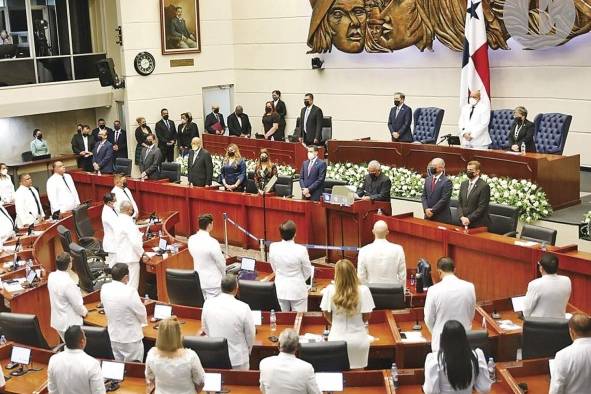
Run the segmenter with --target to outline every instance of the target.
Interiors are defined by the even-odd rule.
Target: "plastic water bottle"
[[[521,154],[524,155],[526,154],[526,147],[525,142],[522,142],[521,147]]]
[[[150,301],[150,298],[148,294],[146,292],[145,297],[145,301]]]
[[[379,215],[383,215],[383,212],[381,208],[379,210],[378,208],[377,214]]]
[[[7,340],[5,336],[3,334],[0,338],[0,346],[2,346],[6,344],[7,342]]]
[[[323,339],[326,343],[328,340],[328,339],[330,332],[328,328],[328,326],[326,326],[324,331],[323,332]]]
[[[542,241],[541,246],[541,251],[546,252],[547,250],[547,243],[544,241]]]
[[[272,309],[270,313],[270,325],[271,331],[276,331],[277,327],[276,319],[276,315],[275,310]]]
[[[488,366],[489,376],[492,382],[495,382],[496,380],[496,365],[493,358],[491,356],[488,360]]]
[[[416,282],[415,278],[415,274],[411,274],[410,277],[410,284],[411,286],[415,286]]]
[[[399,375],[396,363],[393,363],[391,367],[391,375],[392,383],[394,388],[398,388],[400,385],[399,381],[398,379]]]

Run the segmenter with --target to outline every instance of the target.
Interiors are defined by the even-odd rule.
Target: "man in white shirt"
[[[112,349],[115,360],[127,362],[135,361],[142,362],[144,354],[143,337],[144,337],[142,327],[147,325],[147,315],[145,307],[140,298],[136,289],[127,285],[129,278],[129,270],[127,264],[117,263],[111,269],[113,281],[102,286],[100,296],[107,320]]]
[[[530,317],[551,318],[565,318],[566,307],[571,294],[571,280],[567,276],[557,275],[559,262],[558,257],[550,253],[544,253],[541,257],[538,263],[538,270],[542,276],[530,282],[525,297],[523,314],[526,318]]]
[[[202,329],[205,334],[211,337],[226,338],[228,342],[229,355],[233,370],[249,370],[249,356],[254,343],[256,331],[255,326],[250,307],[245,303],[235,298],[238,286],[236,275],[228,274],[223,277],[221,281],[221,288],[222,292],[219,296],[207,299],[203,305],[202,314]]]
[[[575,313],[569,321],[569,331],[573,341],[571,345],[557,352],[554,361],[550,365],[551,380],[549,394],[589,393],[591,389],[591,317],[581,313]]]
[[[474,91],[470,93],[469,103],[462,107],[460,117],[458,123],[460,134],[461,145],[464,147],[487,149],[492,142],[489,133],[488,128],[490,120],[490,104],[481,101],[481,95],[480,91]]]
[[[49,394],[102,394],[106,393],[103,376],[100,366],[99,361],[85,353],[84,349],[86,345],[86,337],[80,326],[75,325],[68,328],[65,333],[65,341],[66,347],[63,351],[54,355],[50,358],[47,370],[48,380],[48,390]]]
[[[115,209],[120,213],[120,204],[124,201],[129,201],[132,205],[133,209],[133,213],[132,218],[137,219],[139,211],[138,207],[131,192],[127,187],[127,177],[122,174],[115,174],[113,177],[114,182],[114,186],[111,192],[115,194],[116,198],[115,205]]]
[[[143,235],[139,230],[132,217],[133,211],[133,207],[129,201],[125,201],[120,204],[120,211],[117,224],[117,228],[115,244],[116,262],[126,264],[129,268],[129,281],[128,285],[137,290],[139,285],[140,273],[140,261],[144,255],[143,242]]]
[[[88,312],[84,305],[83,298],[79,287],[75,284],[68,271],[71,267],[71,256],[65,252],[56,257],[56,266],[57,270],[49,274],[47,286],[50,300],[51,314],[51,327],[55,329],[64,341],[64,333],[70,326],[83,324],[83,319]]]
[[[5,208],[2,201],[0,201],[0,247],[2,247],[4,242],[10,239],[15,236],[15,222],[8,212]]]
[[[66,171],[65,165],[60,161],[53,162],[53,174],[47,181],[46,187],[48,199],[50,203],[50,209],[52,214],[57,211],[64,212],[70,211],[77,207],[80,203],[79,196],[72,178]]]
[[[119,214],[115,208],[116,202],[116,198],[114,193],[107,192],[103,198],[104,205],[102,211],[101,217],[103,228],[103,250],[107,253],[106,262],[109,267],[112,267],[116,261],[117,234],[119,225]]]
[[[374,242],[361,248],[358,255],[358,274],[359,278],[363,284],[385,284],[398,285],[406,287],[406,272],[405,255],[402,246],[390,242],[386,239],[389,232],[388,226],[385,221],[380,220],[375,223],[372,231],[374,235]]]
[[[21,174],[19,177],[19,181],[20,185],[15,194],[16,225],[20,228],[30,226],[28,225],[39,223],[44,220],[45,216],[38,191],[33,186],[32,179],[29,174]]]
[[[306,285],[306,281],[310,276],[312,272],[312,267],[307,250],[304,246],[296,244],[294,240],[296,233],[296,225],[293,221],[289,220],[280,225],[280,233],[282,241],[272,243],[269,248],[269,262],[275,274],[275,282],[278,301],[283,312],[295,311],[300,312],[307,312],[308,296],[308,289]]]
[[[317,394],[321,393],[316,380],[313,366],[307,362],[295,357],[299,346],[299,335],[292,329],[285,329],[279,336],[279,355],[267,357],[260,362],[260,389],[263,394],[296,394],[300,393]]]
[[[226,264],[219,242],[209,235],[213,228],[213,218],[211,214],[204,214],[199,217],[199,231],[188,239],[188,248],[194,262],[194,270],[198,273],[200,280],[200,284],[204,298],[204,300],[221,294],[220,285],[222,277],[225,274]]]
[[[449,320],[456,320],[460,322],[468,332],[471,328],[474,316],[476,303],[475,289],[472,283],[457,278],[454,273],[455,269],[455,263],[450,257],[441,257],[437,263],[437,270],[441,279],[439,283],[429,287],[426,298],[424,310],[424,319],[432,337],[431,343],[433,353],[439,350],[440,335],[445,324]]]

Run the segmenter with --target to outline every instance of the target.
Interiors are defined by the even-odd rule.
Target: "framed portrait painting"
[[[182,53],[196,53],[201,52],[200,37],[199,10],[199,0],[160,0],[161,39],[162,55],[168,55]]]

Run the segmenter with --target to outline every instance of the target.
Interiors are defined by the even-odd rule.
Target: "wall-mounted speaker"
[[[96,62],[96,66],[100,83],[104,87],[109,86],[113,86],[118,78],[114,68],[114,63],[112,58],[105,58],[107,59],[102,59]]]

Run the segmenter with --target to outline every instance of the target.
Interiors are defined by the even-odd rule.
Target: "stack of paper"
[[[422,343],[427,342],[426,338],[423,337],[421,332],[419,331],[407,331],[405,332],[401,332],[407,337],[402,339],[403,344],[404,343]]]
[[[321,342],[324,340],[323,339],[322,335],[320,335],[309,333],[305,333],[304,335],[299,337],[299,342],[302,343],[308,343]]]
[[[499,320],[498,323],[500,328],[506,331],[520,330],[523,328],[510,320]]]

